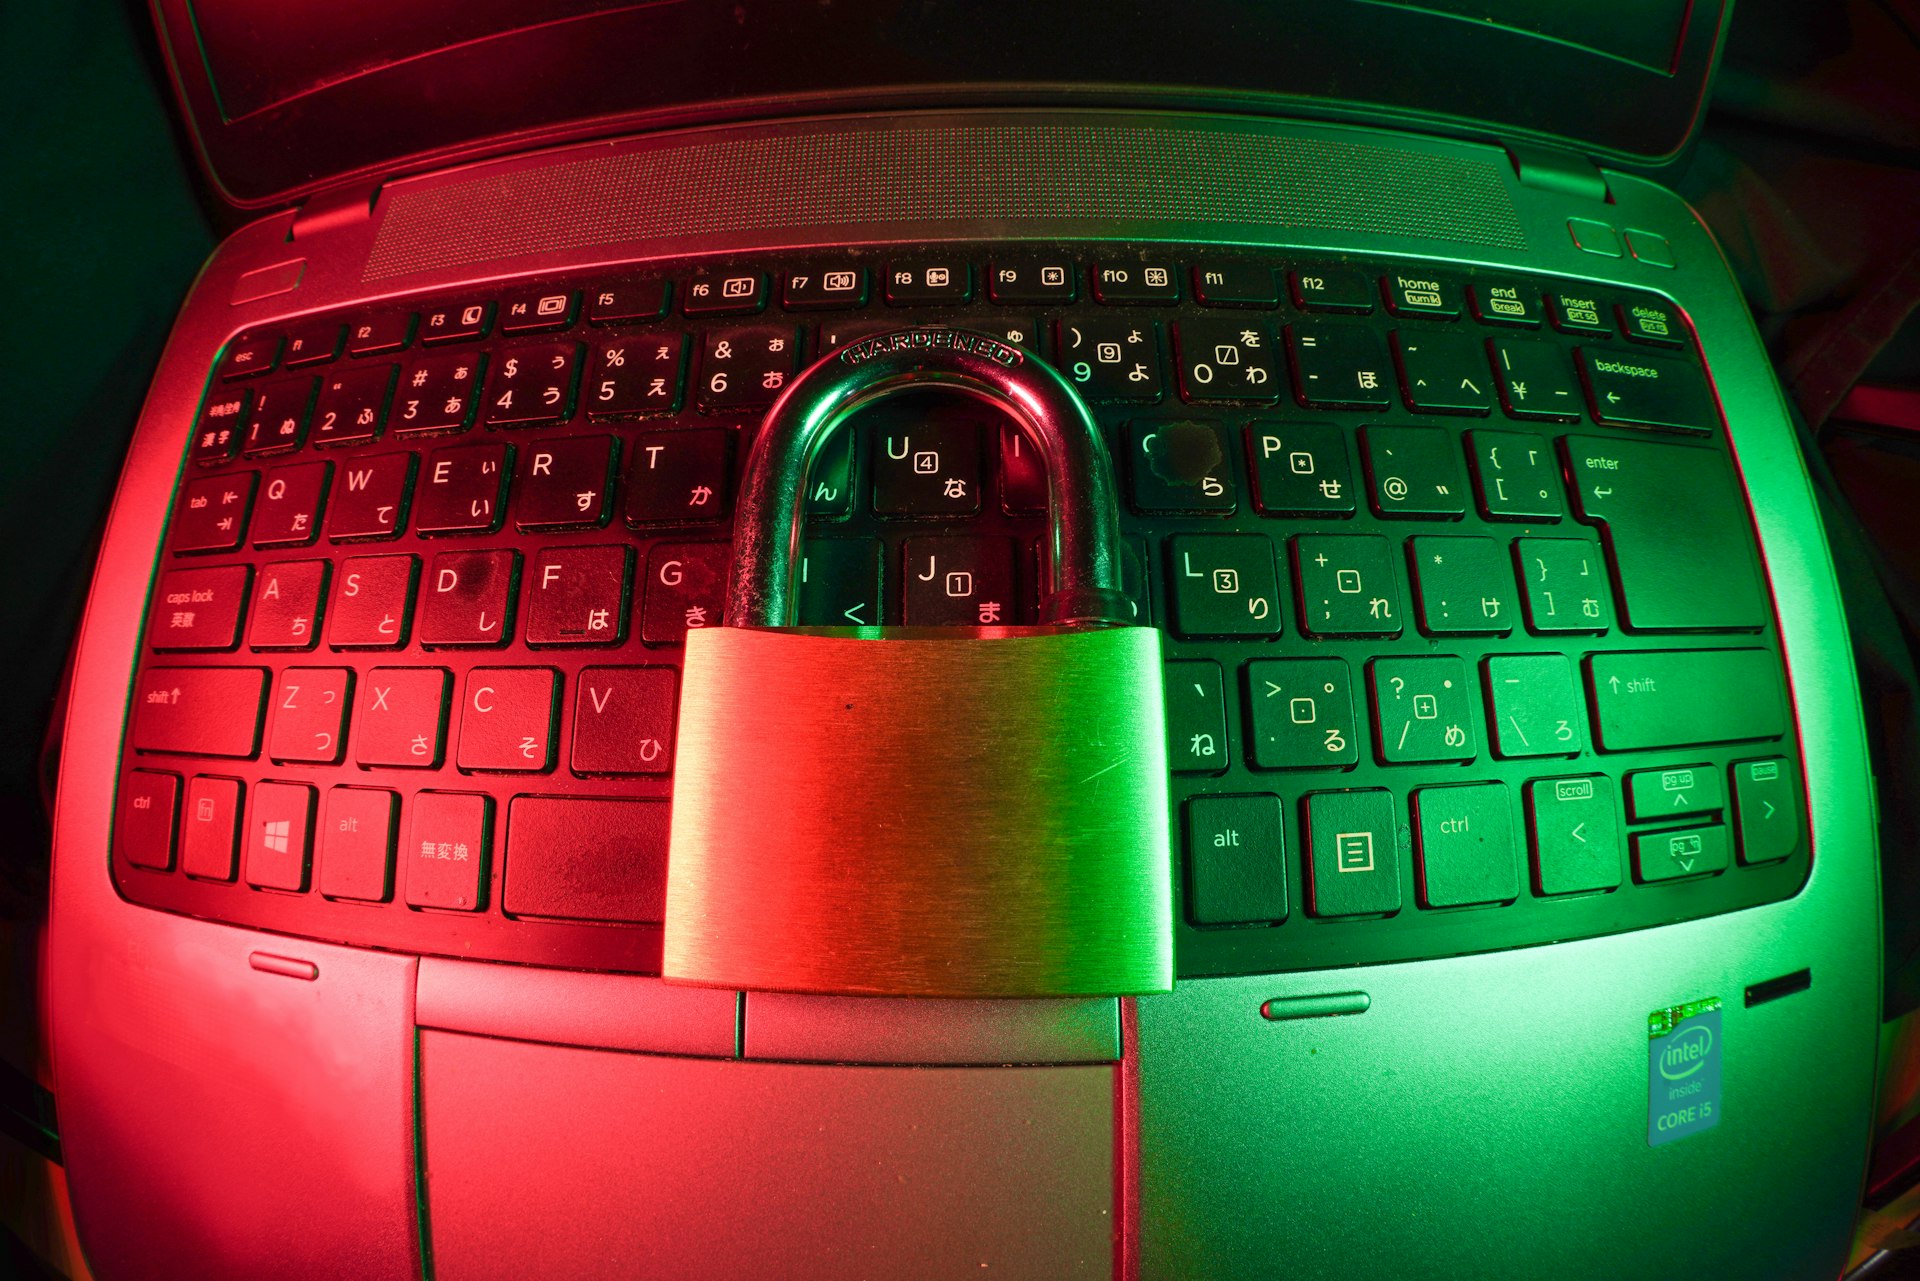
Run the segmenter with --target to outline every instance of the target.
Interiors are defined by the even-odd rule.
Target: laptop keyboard
[[[1199,248],[961,247],[905,259],[856,249],[835,260],[664,263],[297,320],[235,337],[211,370],[159,561],[128,730],[113,844],[115,884],[133,902],[284,933],[413,952],[657,972],[680,661],[687,630],[722,623],[733,495],[759,416],[807,362],[845,342],[914,323],[978,327],[1054,363],[1096,408],[1120,474],[1129,592],[1140,620],[1164,629],[1181,975],[1255,973],[1482,951],[1626,930],[1753,906],[1795,894],[1809,871],[1801,771],[1772,609],[1721,420],[1687,320],[1671,300],[1553,279],[1390,260],[1300,261]],[[981,406],[914,393],[869,408],[824,451],[810,478],[800,611],[806,624],[943,626],[1032,622],[1043,572],[1045,479],[1026,441]]]

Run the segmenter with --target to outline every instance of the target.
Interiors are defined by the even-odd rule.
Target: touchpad
[[[990,1068],[827,1066],[670,1057],[553,1046],[423,1030],[420,1047],[423,1163],[434,1274],[443,1278],[638,1275],[696,1278],[869,1276],[1039,1278],[1110,1277],[1115,1267],[1114,1065]],[[820,1191],[832,1187],[831,1210],[823,1212]]]

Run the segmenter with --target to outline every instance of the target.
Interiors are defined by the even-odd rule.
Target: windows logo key
[[[290,820],[268,820],[263,823],[262,842],[265,849],[276,853],[285,854],[289,852],[290,844]]]

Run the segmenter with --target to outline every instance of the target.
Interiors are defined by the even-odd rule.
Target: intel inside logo
[[[1715,998],[1654,1013],[1649,1026],[1649,1094],[1648,1143],[1656,1146],[1711,1128],[1719,1122],[1721,1106],[1721,1007]]]
[[[1658,1070],[1661,1076],[1670,1081],[1683,1080],[1694,1075],[1707,1065],[1715,1042],[1715,1037],[1707,1027],[1695,1024],[1670,1037],[1672,1043],[1659,1055]]]

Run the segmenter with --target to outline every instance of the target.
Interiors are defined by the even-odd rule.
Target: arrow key
[[[1602,775],[1530,780],[1526,785],[1526,805],[1535,887],[1540,895],[1557,895],[1614,889],[1621,883],[1621,852],[1613,782]]]
[[[1780,758],[1737,762],[1732,768],[1735,812],[1740,862],[1744,865],[1774,862],[1788,858],[1798,848],[1800,829],[1795,789],[1788,762]]]
[[[1718,771],[1711,766],[1702,765],[1635,771],[1626,777],[1629,816],[1634,821],[1670,819],[1680,815],[1711,814],[1725,809],[1725,794]]]
[[[1725,870],[1729,862],[1727,831],[1723,824],[1667,831],[1634,834],[1633,851],[1637,881],[1644,883],[1710,874]]]

